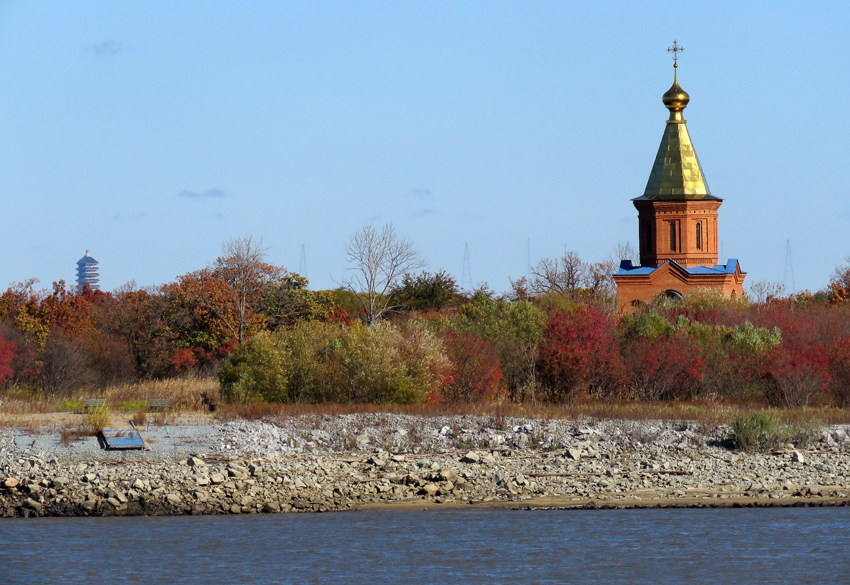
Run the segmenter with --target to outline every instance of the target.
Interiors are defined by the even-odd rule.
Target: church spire
[[[657,200],[685,200],[718,199],[711,195],[689,135],[683,113],[690,100],[689,94],[682,89],[677,80],[677,73],[679,53],[684,50],[675,39],[672,47],[667,49],[672,54],[674,62],[674,83],[662,97],[662,101],[670,113],[644,194],[640,199]]]

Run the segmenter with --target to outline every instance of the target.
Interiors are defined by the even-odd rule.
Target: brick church
[[[689,135],[683,113],[690,97],[679,85],[677,79],[677,56],[681,49],[675,41],[672,50],[674,61],[674,83],[661,99],[670,113],[644,194],[632,201],[638,212],[640,266],[634,266],[631,260],[622,260],[618,272],[613,275],[617,288],[617,305],[620,313],[631,313],[638,305],[653,303],[660,295],[679,298],[698,291],[714,290],[729,298],[742,298],[744,276],[736,259],[729,259],[725,265],[718,264],[718,210],[723,200],[711,194]]]

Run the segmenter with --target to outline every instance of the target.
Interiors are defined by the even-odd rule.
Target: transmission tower
[[[786,292],[795,293],[797,292],[794,276],[791,245],[790,242],[790,238],[786,242],[785,266],[783,278],[783,283]],[[791,289],[788,288],[788,281],[790,275],[790,279]]]
[[[308,278],[307,271],[307,264],[306,257],[305,246],[306,245],[302,244],[301,249],[299,269],[299,275]]]
[[[473,291],[473,285],[472,281],[469,248],[468,243],[465,243],[465,247],[461,283],[461,289],[469,291]]]

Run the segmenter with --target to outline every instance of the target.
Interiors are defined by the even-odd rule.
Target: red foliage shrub
[[[836,406],[843,407],[850,406],[850,337],[844,337],[831,346],[828,350],[828,362],[827,371],[829,378],[828,383],[828,387],[832,395],[833,402]]]
[[[336,305],[332,307],[327,318],[327,322],[345,325],[351,325],[356,319],[345,309]]]
[[[15,359],[18,348],[15,344],[7,341],[5,336],[0,332],[0,385],[14,376],[15,371],[13,367],[13,363]]]
[[[172,365],[176,373],[181,374],[194,369],[198,363],[198,361],[193,350],[189,348],[181,348],[175,352],[172,358]]]
[[[765,397],[772,406],[782,407],[795,406],[805,406],[828,390],[829,374],[828,370],[829,358],[823,346],[818,345],[805,347],[801,347],[783,343],[768,356],[765,371],[763,375]]]
[[[578,393],[585,390],[595,393],[606,394],[619,388],[624,380],[624,370],[616,338],[616,323],[613,318],[590,307],[580,307],[567,313],[557,312],[549,318],[544,335],[544,340],[539,349],[537,363],[538,375],[551,401],[572,401]]]
[[[679,336],[671,337],[642,337],[624,346],[623,353],[632,387],[639,397],[655,400],[668,400],[686,398],[691,398],[697,394],[705,365],[699,344],[690,339]]]
[[[445,374],[440,392],[429,394],[429,401],[434,402],[470,403],[502,400],[506,395],[505,391],[499,351],[490,343],[468,332],[463,331],[447,330],[441,334],[451,365],[450,370]]]

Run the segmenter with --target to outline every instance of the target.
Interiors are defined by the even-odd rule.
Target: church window
[[[670,236],[670,251],[677,251],[676,240],[676,224],[673,220],[669,222]]]
[[[702,223],[697,221],[696,226],[696,247],[699,251],[702,249]]]

